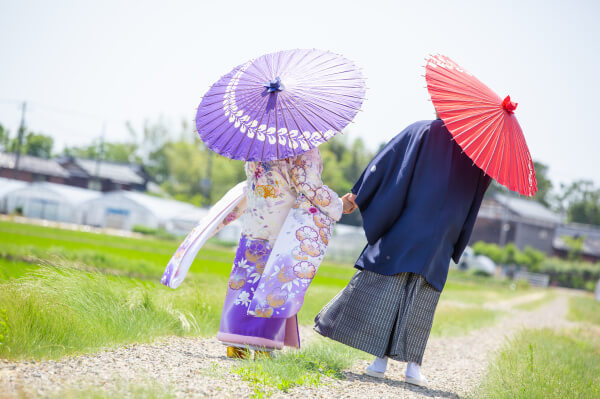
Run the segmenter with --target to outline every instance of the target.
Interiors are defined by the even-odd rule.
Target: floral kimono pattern
[[[248,308],[260,282],[262,274],[271,251],[268,241],[264,240],[253,240],[242,235],[236,255],[233,268],[229,279],[227,293],[223,309],[219,331],[218,339],[229,344],[243,346],[266,347],[281,349],[284,345],[299,347],[299,342],[296,318],[288,320],[280,319],[268,320],[248,314]]]
[[[297,314],[303,303],[305,294],[324,256],[335,222],[341,217],[342,203],[337,194],[321,182],[322,162],[317,148],[296,157],[265,163],[247,162],[245,168],[248,179],[246,210],[243,216],[243,230],[230,278],[217,339],[229,345],[264,347],[281,349],[284,345],[299,347],[299,338],[297,324]]]
[[[296,315],[303,303],[305,294],[324,256],[332,233],[333,221],[305,198],[301,196],[296,206],[291,210],[264,268],[260,282],[253,296],[248,313],[260,317],[288,318]]]

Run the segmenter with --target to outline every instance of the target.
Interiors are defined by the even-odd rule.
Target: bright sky
[[[20,101],[28,101],[27,124],[30,129],[54,136],[57,146],[87,144],[100,135],[103,121],[107,123],[106,140],[128,139],[124,124],[128,119],[139,129],[145,120],[156,120],[162,116],[176,128],[182,119],[193,120],[195,110],[208,86],[236,65],[264,53],[293,48],[321,48],[344,54],[364,69],[369,88],[363,110],[348,130],[350,137],[362,136],[374,150],[380,142],[389,140],[411,122],[434,117],[422,75],[426,55],[437,52],[451,57],[503,97],[508,93],[519,105],[516,111],[534,159],[549,164],[551,177],[555,183],[584,178],[600,183],[600,130],[595,122],[599,108],[600,78],[597,70],[600,63],[600,1],[436,1],[277,1],[241,0],[219,1],[16,1],[0,0],[0,122],[14,133],[20,120]]]

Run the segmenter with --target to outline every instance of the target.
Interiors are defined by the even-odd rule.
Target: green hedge
[[[555,257],[548,258],[543,252],[534,249],[528,246],[521,252],[513,243],[501,247],[495,244],[487,243],[481,241],[474,244],[472,247],[476,255],[485,255],[492,259],[495,263],[502,264],[512,264],[522,266],[531,272],[548,274],[550,277],[550,284],[563,287],[582,289],[593,291],[600,276],[600,263],[591,263],[579,260],[567,260]]]
[[[571,288],[582,289],[593,291],[597,282],[600,278],[600,263],[591,263],[580,261],[568,261],[554,257],[552,258],[547,258],[536,272],[544,273],[550,275],[550,285],[554,285]]]

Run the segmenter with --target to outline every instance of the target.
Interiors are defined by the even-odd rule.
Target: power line
[[[105,117],[90,113],[58,106],[45,104],[40,102],[34,101],[28,101],[29,106],[33,105],[34,107],[33,111],[35,111],[35,108],[41,108],[45,110],[57,113],[68,115],[75,116],[102,121],[106,121]],[[0,104],[10,104],[19,105],[23,103],[23,101],[19,100],[4,98],[0,98]],[[32,111],[30,108],[30,112]]]
[[[0,104],[5,104],[18,105],[22,104],[22,101],[17,100],[13,99],[4,99],[0,98]]]
[[[51,111],[68,115],[77,116],[90,119],[94,119],[99,121],[103,121],[107,118],[97,115],[83,112],[66,108],[50,105],[44,104],[37,102],[29,102],[36,107],[42,108]]]

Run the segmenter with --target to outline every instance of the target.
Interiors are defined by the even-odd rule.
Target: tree
[[[537,186],[537,193],[532,197],[524,197],[530,200],[538,202],[544,206],[550,208],[553,197],[553,193],[552,191],[553,185],[551,181],[548,177],[548,171],[549,169],[547,165],[538,161],[533,161],[536,176]],[[512,191],[500,184],[495,180],[492,181],[485,195],[491,195],[495,193],[516,197],[520,197],[520,194]]]
[[[1,123],[0,126],[0,152],[5,152],[9,151],[10,137],[9,131],[6,129],[4,127]]]
[[[141,132],[136,131],[131,123],[127,122],[126,126],[131,135],[138,144],[137,154],[140,158],[146,170],[158,184],[165,182],[169,178],[168,171],[167,157],[165,151],[168,145],[172,140],[172,135],[163,120],[160,119],[156,122],[145,121]],[[184,140],[190,133],[185,120],[181,126],[180,137]]]
[[[137,154],[138,145],[134,142],[108,142],[102,143],[96,140],[93,144],[79,147],[66,147],[63,151],[64,155],[80,158],[89,159],[95,159],[99,158],[104,161],[127,163],[141,163],[141,159]]]
[[[54,141],[52,137],[42,134],[37,134],[30,131],[23,135],[23,140],[20,153],[48,159],[52,156],[52,152]],[[0,127],[0,151],[5,152],[16,152],[18,148],[18,137],[10,138],[9,131],[5,129],[1,124]]]
[[[583,251],[583,247],[585,240],[585,236],[579,236],[573,237],[565,235],[562,238],[568,248],[568,259],[574,261],[578,261],[582,259]]]
[[[536,175],[537,185],[537,191],[535,195],[532,199],[540,203],[546,207],[550,207],[551,195],[553,185],[551,181],[548,177],[548,169],[549,169],[547,165],[537,161],[533,161],[535,171]]]
[[[558,210],[565,212],[570,222],[600,225],[600,188],[595,187],[593,182],[588,180],[578,180],[568,185],[561,185],[561,192],[558,196]]]
[[[52,156],[52,152],[54,141],[52,137],[41,134],[36,134],[32,132],[28,132],[25,136],[24,142],[22,146],[22,152],[28,155],[34,156],[46,159],[48,159]]]

